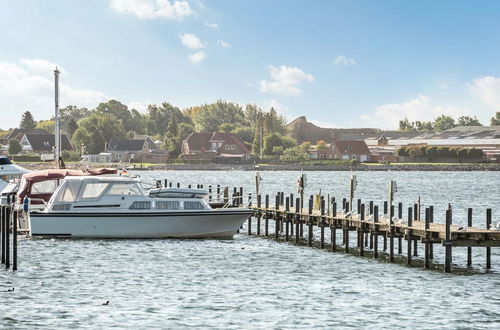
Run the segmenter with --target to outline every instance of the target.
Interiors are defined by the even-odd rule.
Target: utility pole
[[[59,107],[59,76],[60,72],[57,67],[54,71],[55,83],[55,160],[57,164],[58,167],[60,167],[60,162],[61,142],[60,128]]]

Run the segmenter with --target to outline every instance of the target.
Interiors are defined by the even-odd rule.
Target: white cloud
[[[230,48],[231,46],[231,44],[220,39],[217,39],[217,44],[222,47],[225,48]]]
[[[161,18],[173,20],[180,20],[194,13],[187,1],[153,0],[111,0],[110,5],[112,9],[120,13],[127,13],[132,14],[141,19],[154,19]]]
[[[479,98],[482,102],[488,106],[496,109],[500,108],[500,79],[492,76],[485,76],[480,78],[474,79],[472,83],[467,85],[470,92]]]
[[[189,58],[191,62],[195,63],[199,63],[203,61],[206,57],[206,56],[205,52],[201,51],[198,51],[198,52],[191,54],[187,57]]]
[[[205,22],[204,25],[210,28],[214,29],[218,27],[218,24],[216,23]]]
[[[345,57],[346,56],[340,55],[335,58],[334,63],[336,65],[344,65],[342,66],[352,65],[356,64],[356,61],[354,59]]]
[[[183,44],[187,47],[191,49],[196,49],[203,48],[204,46],[202,42],[200,40],[196,35],[187,33],[182,33],[184,34],[180,34],[179,36]]]
[[[41,74],[36,71],[41,67],[33,64],[31,69],[26,61],[19,60],[19,62],[0,62],[0,109],[2,109],[2,121],[1,125],[8,125],[12,127],[17,125],[22,112],[28,110],[32,111],[36,119],[47,119],[52,115],[54,107],[54,88],[53,75],[52,71],[48,71],[44,74]],[[110,99],[107,95],[99,91],[80,88],[64,83],[64,75],[60,84],[60,107],[72,104],[84,107],[93,108],[99,103]],[[49,61],[41,60],[37,63],[50,63]],[[18,63],[24,63],[25,67]]]
[[[22,65],[31,70],[47,74],[51,73],[55,70],[56,66],[62,74],[66,74],[65,70],[62,66],[58,65],[57,64],[47,60],[38,58],[21,58],[19,61]]]
[[[296,67],[290,67],[283,65],[279,67],[275,67],[271,65],[269,66],[270,70],[271,81],[261,80],[260,83],[260,91],[264,93],[271,93],[285,95],[297,95],[303,92],[296,86],[303,81],[313,82],[315,78],[311,75],[306,73],[302,70]]]
[[[431,121],[442,114],[454,117],[456,118],[461,115],[471,115],[469,110],[450,105],[440,105],[434,104],[428,96],[424,95],[418,95],[416,98],[406,102],[397,104],[387,104],[376,107],[374,112],[370,114],[364,114],[360,116],[367,126],[388,129],[397,129],[399,126],[399,121],[406,118],[410,121]]]

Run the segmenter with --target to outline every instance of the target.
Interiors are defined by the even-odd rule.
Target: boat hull
[[[176,212],[122,213],[72,213],[68,212],[54,213],[34,212],[30,214],[31,236],[50,236],[84,238],[231,238],[250,215],[252,211],[245,209],[224,209],[222,210],[212,210],[193,212]]]

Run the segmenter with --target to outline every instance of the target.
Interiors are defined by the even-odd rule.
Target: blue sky
[[[143,111],[147,105],[167,101],[182,108],[212,102],[220,98],[245,104],[254,103],[266,108],[273,106],[290,119],[302,115],[319,125],[333,127],[368,127],[397,128],[397,120],[407,117],[411,120],[430,120],[441,114],[476,116],[485,124],[500,107],[500,1],[300,1],[284,0],[280,1],[104,0],[70,1],[0,0],[0,107],[3,129],[17,125],[23,111],[30,110],[37,119],[47,119],[53,112],[53,65],[62,67],[61,106],[72,104],[91,108],[112,97]]]

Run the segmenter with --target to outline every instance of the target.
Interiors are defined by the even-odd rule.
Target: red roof
[[[370,155],[370,152],[365,142],[364,141],[350,140],[352,141],[344,140],[335,140],[332,144],[334,145],[337,150],[338,153],[343,154],[347,154],[366,155]]]

